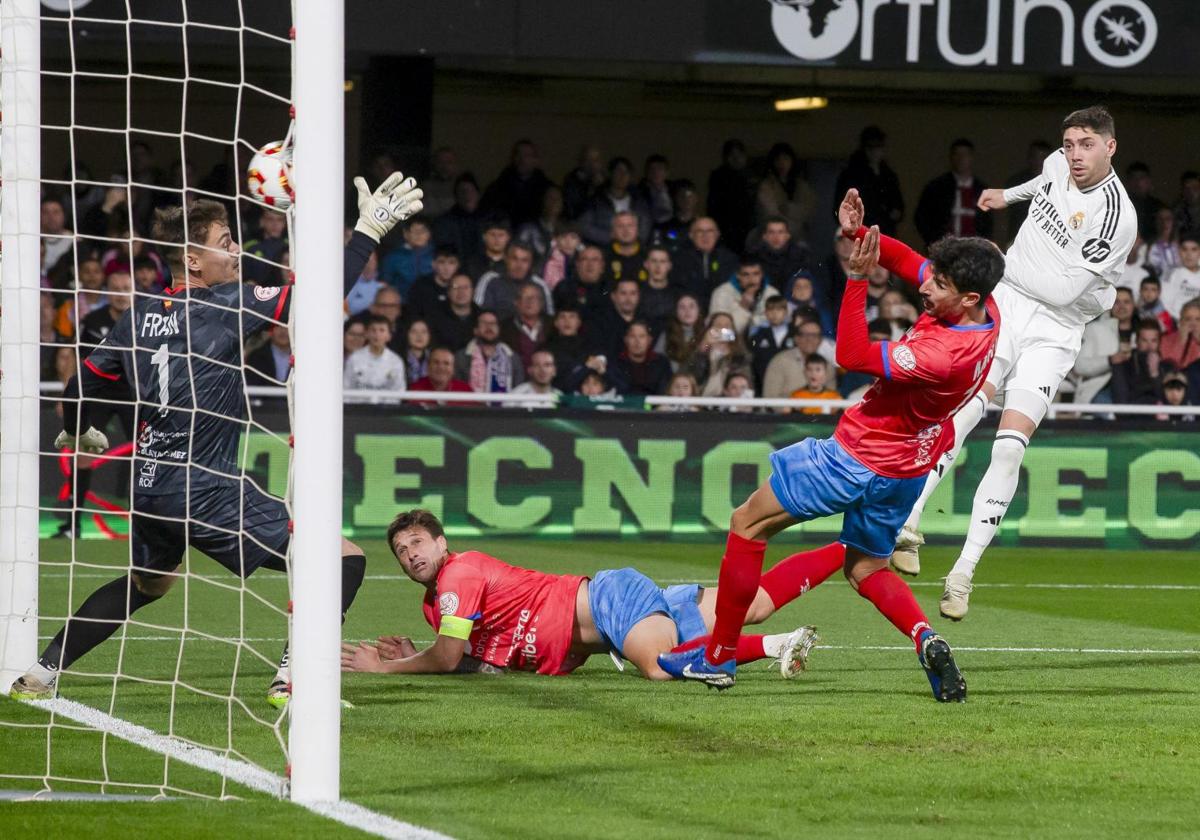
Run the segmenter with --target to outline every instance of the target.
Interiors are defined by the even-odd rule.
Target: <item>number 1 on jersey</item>
[[[159,385],[158,390],[160,407],[164,409],[168,407],[169,395],[169,357],[168,344],[163,342],[152,355],[151,360],[158,370]]]

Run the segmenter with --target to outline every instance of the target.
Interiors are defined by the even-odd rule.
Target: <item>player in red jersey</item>
[[[735,510],[720,571],[714,632],[706,650],[677,651],[659,657],[660,666],[677,678],[698,680],[719,689],[731,686],[735,675],[734,651],[746,611],[757,590],[767,539],[795,523],[843,512],[843,528],[838,542],[818,550],[842,556],[844,572],[853,587],[916,643],[918,656],[939,702],[966,700],[966,686],[946,642],[934,633],[907,585],[886,565],[900,529],[920,492],[931,464],[954,444],[951,416],[980,389],[989,370],[999,329],[999,313],[989,296],[1005,270],[1003,256],[993,244],[981,238],[947,238],[935,243],[925,260],[897,241],[861,227],[864,208],[856,190],[849,190],[838,212],[844,235],[857,238],[838,323],[837,360],[842,367],[879,377],[860,403],[845,411],[831,439],[807,439],[772,454],[772,477]],[[925,312],[899,342],[870,342],[865,319],[866,277],[878,263],[919,288]]]
[[[683,642],[702,648],[714,621],[716,591],[691,584],[661,588],[635,569],[604,570],[591,576],[549,574],[514,566],[479,552],[449,553],[441,522],[430,511],[414,510],[400,513],[389,528],[388,540],[405,574],[426,588],[423,604],[424,617],[438,635],[434,643],[420,652],[406,637],[381,636],[376,644],[344,644],[342,658],[343,670],[385,673],[444,673],[488,667],[526,670],[548,675],[570,673],[594,653],[610,653],[623,671],[623,659],[630,660],[648,679],[670,679],[656,664],[656,657]],[[799,563],[787,557],[764,575],[746,620],[757,624],[840,568],[840,558],[828,556],[815,561],[806,555]],[[810,626],[789,633],[739,636],[736,654],[739,663],[774,657],[786,679],[802,671],[816,636]]]

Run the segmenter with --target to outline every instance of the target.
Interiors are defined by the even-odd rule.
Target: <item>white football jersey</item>
[[[1029,213],[1007,255],[1003,282],[1046,306],[1067,325],[1083,325],[1110,309],[1115,299],[1115,283],[1120,280],[1137,232],[1137,215],[1115,171],[1087,190],[1079,190],[1072,181],[1066,155],[1061,148],[1047,157],[1041,176],[1004,192],[1006,203],[1030,200]]]
[[[379,357],[372,353],[370,347],[366,346],[352,353],[345,361],[343,384],[344,389],[406,391],[405,367],[402,358],[387,347]]]

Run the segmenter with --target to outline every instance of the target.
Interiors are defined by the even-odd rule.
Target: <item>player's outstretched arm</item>
[[[401,172],[394,172],[372,193],[363,177],[357,176],[353,182],[356,189],[359,217],[350,241],[345,249],[344,268],[344,295],[349,295],[369,257],[381,240],[399,223],[420,212],[423,207],[423,193],[413,178],[405,178]]]
[[[877,226],[872,226],[864,236],[856,240],[854,250],[849,259],[850,268],[839,314],[836,350],[837,365],[849,370],[867,373],[877,377],[885,375],[881,343],[870,341],[865,315],[867,291],[867,275],[879,263],[880,247],[880,234]]]
[[[364,642],[357,644],[343,643],[341,659],[343,671],[374,673],[428,673],[443,674],[455,672],[463,657],[467,641],[439,633],[433,645],[410,656],[398,659],[384,659],[378,646]]]
[[[987,189],[982,192],[976,206],[981,210],[986,211],[1003,209],[1008,206],[1009,202],[1006,198],[1006,191],[999,189]]]
[[[982,208],[982,202],[987,193],[1000,192],[1003,203],[1001,207],[1025,201],[1032,199],[1042,181],[1041,176],[1029,180],[1020,185],[1003,190],[985,190],[980,200],[981,209],[999,209],[997,208]]]
[[[100,396],[113,391],[113,382],[120,382],[119,377],[99,371],[86,360],[80,372],[69,379],[63,391],[63,431],[55,438],[54,445],[56,449],[69,448],[76,451],[97,455],[109,449],[109,443],[105,435],[90,424],[90,404],[86,398]]]

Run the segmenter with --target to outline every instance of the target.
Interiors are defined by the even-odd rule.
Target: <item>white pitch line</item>
[[[1133,584],[1111,583],[987,583],[974,583],[974,589],[1036,589],[1059,590],[1137,590],[1160,591],[1200,591],[1200,584]],[[108,580],[123,570],[115,569],[110,573],[44,573],[40,576],[45,579],[99,579]],[[706,586],[716,585],[718,581],[714,579],[674,578],[656,578],[657,582],[664,585],[694,583]],[[401,583],[414,583],[409,578],[397,575],[366,575],[363,580],[390,581]],[[938,581],[905,581],[911,587],[944,587],[944,582]],[[218,580],[224,582],[227,578],[205,575],[192,575],[193,580]],[[286,582],[286,577],[271,577],[254,578],[255,583],[269,581]],[[843,580],[831,580],[822,585],[849,585]]]
[[[286,779],[262,768],[162,734],[74,701],[60,698],[51,700],[25,701],[30,705],[89,726],[186,764],[220,774],[239,785],[276,797],[282,796],[286,789]],[[451,840],[446,835],[406,823],[344,800],[339,802],[295,803],[315,813],[361,831],[392,840]]]

